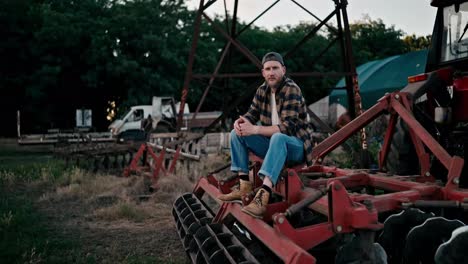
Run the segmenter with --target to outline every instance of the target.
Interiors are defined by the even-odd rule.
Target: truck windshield
[[[441,61],[448,61],[460,59],[468,57],[468,3],[461,3],[459,9],[460,10],[456,10],[455,5],[449,6],[444,8],[443,13],[444,31],[442,37],[441,57]]]

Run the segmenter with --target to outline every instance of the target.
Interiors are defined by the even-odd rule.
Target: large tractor
[[[244,197],[242,203],[223,203],[215,197],[228,192],[237,182],[237,178],[217,179],[214,173],[201,178],[196,184],[192,192],[183,195],[174,202],[173,213],[181,240],[189,258],[195,263],[468,263],[468,213],[468,173],[464,163],[467,156],[468,128],[468,1],[432,0],[431,5],[438,8],[426,73],[408,78],[408,85],[401,91],[385,95],[372,107],[316,146],[313,151],[314,165],[308,166],[285,167],[263,219],[256,219],[240,211],[242,206],[251,202],[252,195]],[[379,170],[354,170],[323,166],[324,157],[380,115],[390,115],[383,145],[379,154]],[[261,161],[252,157],[252,176],[257,187],[262,185],[257,173]],[[391,173],[398,165],[404,163],[411,168],[404,173]]]

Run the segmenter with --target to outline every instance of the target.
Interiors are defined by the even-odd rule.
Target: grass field
[[[63,163],[42,152],[16,148],[10,144],[3,143],[0,152],[0,230],[2,235],[0,242],[0,259],[5,263],[23,263],[60,262],[61,256],[67,256],[63,261],[84,260],[78,262],[87,262],[79,254],[79,241],[64,237],[60,238],[59,234],[50,229],[47,223],[47,218],[39,212],[34,203],[35,199],[41,195],[41,191],[53,187],[56,182],[61,180],[66,171]],[[62,255],[63,251],[68,253]]]
[[[141,177],[126,178],[105,174],[94,174],[76,167],[66,167],[63,161],[50,155],[47,149],[16,146],[15,141],[0,139],[0,263],[185,263],[186,259],[171,216],[172,201],[182,193],[190,190],[193,182],[188,181],[186,176],[173,175],[160,181],[161,189],[144,202],[138,200],[139,196],[148,194],[147,182]]]
[[[82,168],[65,166],[64,161],[50,154],[51,148],[35,147],[19,147],[14,140],[0,140],[0,263],[186,263],[186,256],[174,225],[171,213],[173,201],[183,193],[191,191],[195,180],[208,171],[221,167],[226,161],[226,157],[212,157],[192,166],[187,170],[179,170],[177,174],[161,178],[158,183],[159,187],[158,192],[150,193],[148,180],[140,176],[124,177],[107,173],[92,173]],[[339,152],[334,155],[334,159],[351,163],[350,156],[343,152]],[[146,197],[143,201],[140,197]]]

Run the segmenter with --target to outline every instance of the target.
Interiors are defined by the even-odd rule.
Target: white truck
[[[142,141],[146,139],[146,133],[143,129],[142,122],[150,116],[152,128],[148,131],[152,133],[162,133],[175,132],[176,126],[177,114],[181,103],[176,103],[172,97],[161,97],[153,96],[151,105],[140,105],[132,106],[128,112],[123,115],[120,119],[117,119],[110,124],[108,132],[90,132],[85,129],[76,128],[72,131],[63,131],[56,129],[50,130],[44,134],[31,134],[25,135],[21,133],[20,124],[20,113],[18,112],[17,120],[18,132],[18,144],[22,145],[43,144],[56,144],[61,142],[68,143],[95,142],[106,142],[125,141],[131,140],[136,141]],[[184,108],[184,112],[182,130],[187,130],[189,126],[191,131],[201,130],[209,125],[223,113],[219,111],[211,112],[201,112],[197,114],[196,119],[192,122],[193,114],[190,113],[187,103]],[[80,119],[78,113],[76,119]]]
[[[109,125],[109,129],[114,137],[124,140],[144,140],[145,136],[145,132],[142,127],[143,120],[150,117],[152,126],[151,131],[153,133],[166,133],[175,131],[178,112],[180,107],[180,102],[175,102],[174,98],[170,97],[160,97],[154,96],[152,99],[152,105],[140,105],[132,106],[129,111],[120,118],[115,120]],[[190,113],[188,105],[187,103],[184,108],[184,112],[182,130],[187,130],[188,126],[193,130],[201,129],[207,126],[221,115],[222,112],[218,111],[212,112],[201,112],[197,114],[196,118],[193,123],[192,120],[193,114]]]

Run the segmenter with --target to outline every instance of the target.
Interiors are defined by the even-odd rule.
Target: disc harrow
[[[183,241],[183,245],[185,250],[190,257],[193,263],[240,263],[244,264],[251,263],[259,263],[232,233],[229,229],[222,224],[212,223],[213,215],[206,208],[200,200],[193,193],[187,193],[178,198],[175,202],[172,213],[177,222],[176,226],[180,237]]]
[[[238,178],[218,179],[213,173],[199,179],[191,193],[181,196],[174,204],[173,215],[184,246],[193,263],[212,263],[218,251],[248,253],[262,263],[411,263],[419,260],[423,263],[434,263],[434,257],[459,247],[466,235],[453,238],[451,243],[440,244],[450,238],[450,233],[464,227],[463,222],[447,220],[456,215],[463,221],[468,207],[468,191],[459,186],[464,160],[456,155],[452,156],[440,146],[410,113],[410,104],[406,101],[409,97],[406,93],[395,92],[380,99],[379,103],[313,148],[315,164],[308,167],[301,165],[284,169],[278,182],[272,190],[272,198],[262,219],[254,218],[242,212],[241,208],[252,200],[247,196],[243,197],[242,203],[223,203],[215,197],[227,192],[237,183]],[[386,173],[366,170],[352,170],[324,166],[320,163],[326,155],[367,124],[384,112],[393,112],[379,159],[382,172],[389,146],[389,140],[398,114],[407,123],[419,152],[422,174],[405,176],[395,175],[391,177]],[[442,176],[426,173],[429,166],[427,149],[448,170],[446,183],[435,181]],[[262,181],[257,173],[259,160],[253,160],[251,179],[255,188],[260,188]],[[248,233],[251,239],[261,246],[249,247],[244,235],[238,233]],[[426,252],[430,257],[416,260],[411,254],[417,252]],[[242,249],[229,251],[230,243],[224,244],[224,239],[231,241],[233,245]],[[467,253],[465,249],[456,259],[462,259]],[[243,232],[236,232],[234,223],[242,228]],[[433,233],[433,237],[429,239],[420,234]],[[267,261],[257,256],[275,256]],[[232,253],[227,259],[236,259],[237,254]],[[427,213],[417,208],[428,208]],[[240,261],[253,261],[247,257]],[[214,201],[214,209],[208,207]],[[438,228],[438,232],[431,231]]]
[[[101,143],[98,144],[94,143],[89,143],[87,144],[67,145],[67,146],[56,148],[54,151],[54,155],[59,158],[64,159],[67,166],[70,165],[76,166],[87,169],[94,172],[103,171],[107,172],[112,171],[120,171],[130,163],[138,149],[138,145],[133,144]]]

